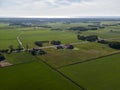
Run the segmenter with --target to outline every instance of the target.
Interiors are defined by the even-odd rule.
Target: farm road
[[[22,47],[24,50],[22,51],[25,51],[25,48],[23,45],[22,40],[20,40],[20,38],[23,33],[22,31],[17,37],[17,40],[20,46],[22,46]],[[56,45],[51,45],[53,46],[48,46],[40,47],[37,49],[45,49],[52,48],[56,48]],[[68,43],[72,45],[82,44],[89,43],[85,41],[81,42],[71,43]],[[64,46],[66,44],[61,44],[61,46]],[[29,49],[29,50],[33,50],[31,49],[33,48]]]
[[[22,47],[25,51],[25,47],[23,45],[22,41],[20,40],[20,36],[24,33],[22,32],[17,36],[17,40],[20,46],[22,46]]]

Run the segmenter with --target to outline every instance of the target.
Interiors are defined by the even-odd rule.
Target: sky
[[[78,17],[95,16],[120,16],[120,0],[0,0],[0,17]]]

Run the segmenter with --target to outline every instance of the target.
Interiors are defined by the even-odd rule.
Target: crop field
[[[83,63],[70,66],[62,68],[59,70],[61,71],[73,79],[80,84],[85,88],[87,89],[85,90],[119,90],[120,86],[119,88],[120,78],[119,79],[120,74],[120,64],[119,66],[120,60],[120,54],[115,54],[117,55],[114,55],[102,58],[96,60]]]

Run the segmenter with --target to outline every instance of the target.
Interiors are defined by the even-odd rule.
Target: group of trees
[[[110,47],[116,49],[120,49],[120,42],[110,42],[109,45]]]
[[[98,40],[98,36],[97,35],[93,35],[85,36],[77,35],[78,40],[84,40],[88,41],[93,42]]]
[[[109,41],[105,40],[98,40],[98,43],[105,44],[109,44]]]
[[[36,41],[35,44],[36,45],[40,47],[42,47],[44,43],[49,43],[49,41]]]
[[[51,31],[62,31],[62,29],[60,28],[55,28],[51,29]]]
[[[16,23],[10,23],[9,26],[14,26],[27,27],[32,27],[33,26],[32,23],[20,23],[14,22]]]
[[[39,41],[36,41],[35,44],[36,45],[40,47],[44,46],[43,45],[43,43]]]
[[[6,60],[5,59],[4,55],[0,53],[0,61]]]
[[[98,30],[98,28],[96,27],[72,27],[67,30],[76,30],[83,31],[94,30]]]
[[[23,50],[23,48],[19,45],[16,49],[12,46],[14,45],[10,45],[8,48],[10,49],[0,49],[0,53],[11,53],[15,51],[19,52]]]
[[[8,53],[9,51],[9,49],[2,49],[1,48],[0,53]]]
[[[99,40],[98,43],[104,44],[108,44],[109,46],[110,47],[116,49],[120,49],[120,42],[112,41],[103,40]]]
[[[88,27],[92,27],[100,29],[106,28],[102,25],[88,25]]]
[[[14,51],[15,51],[19,52],[23,50],[24,49],[20,46],[22,45],[18,45],[18,47],[16,49],[12,46],[14,45],[11,45],[9,46],[10,50],[9,52],[12,53]]]
[[[34,48],[31,50],[28,51],[34,56],[37,55],[43,55],[47,53],[43,50],[41,49],[34,49]]]

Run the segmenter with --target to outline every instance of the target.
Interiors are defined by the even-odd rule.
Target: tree
[[[14,50],[13,45],[11,45],[9,46],[10,50],[10,52],[11,54]]]
[[[89,35],[91,36],[86,36],[86,40],[92,42],[96,41],[97,39],[98,41],[98,36],[96,35]]]
[[[16,50],[19,52],[24,49],[20,46],[22,45],[18,45],[18,48]]]
[[[77,35],[78,40],[82,40],[91,41],[89,42],[97,41],[98,40],[98,36],[96,35],[85,36]]]
[[[0,61],[6,60],[5,59],[5,58],[1,53],[0,55]]]
[[[44,46],[42,45],[44,44],[40,41],[36,41],[35,44],[40,47]]]
[[[80,40],[85,40],[85,36],[77,35],[77,39]]]
[[[109,45],[110,47],[116,49],[120,49],[120,42],[110,42]]]
[[[98,43],[104,44],[108,44],[110,42],[106,40],[98,40]]]

